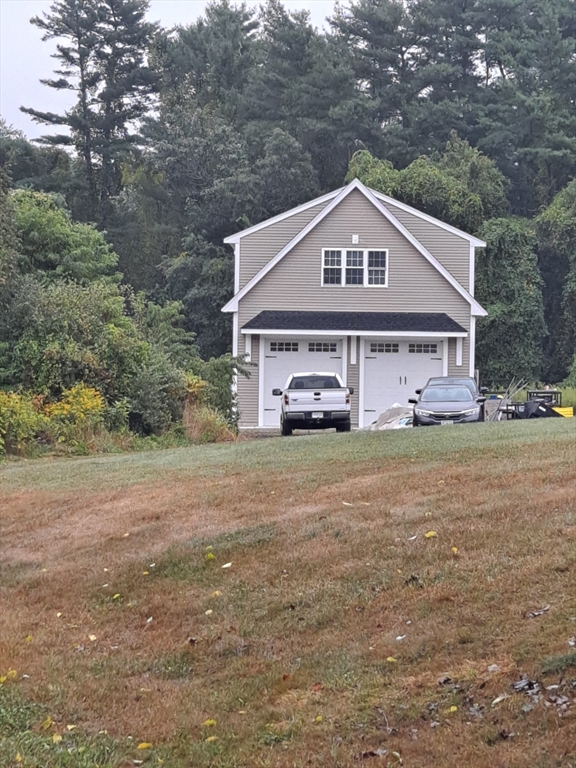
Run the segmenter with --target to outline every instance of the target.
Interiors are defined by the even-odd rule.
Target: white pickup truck
[[[302,373],[294,373],[289,376],[284,389],[273,389],[272,395],[282,397],[281,414],[281,433],[285,436],[291,436],[293,429],[325,429],[334,428],[339,432],[350,432],[350,398],[354,391],[352,387],[346,387],[338,374],[331,372],[321,372],[315,373],[306,372]]]

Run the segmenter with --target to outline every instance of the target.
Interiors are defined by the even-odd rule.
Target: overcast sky
[[[48,10],[52,0],[0,0],[0,113],[8,124],[23,131],[30,139],[51,131],[47,126],[37,125],[26,115],[18,110],[21,105],[28,106],[44,111],[62,112],[70,105],[74,95],[45,87],[38,81],[42,78],[51,77],[56,61],[49,56],[54,50],[54,42],[41,42],[42,31],[29,23],[30,18]],[[203,14],[207,0],[151,0],[149,16],[150,20],[159,22],[165,27],[189,23]],[[284,5],[291,10],[306,8],[310,10],[312,23],[316,26],[323,27],[326,16],[333,14],[333,0],[284,0]],[[248,0],[248,6],[257,7],[260,2]]]

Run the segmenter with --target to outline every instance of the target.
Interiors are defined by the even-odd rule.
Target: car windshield
[[[435,379],[433,378],[428,381],[428,386],[465,386],[471,390],[475,390],[477,385],[473,379],[467,378],[455,378],[448,380],[439,378]]]
[[[472,394],[468,388],[464,386],[435,386],[426,388],[422,393],[421,398],[422,402],[466,402],[474,400]]]
[[[341,384],[335,376],[328,376],[311,375],[307,376],[300,376],[294,377],[290,383],[289,388],[290,390],[297,389],[310,389],[317,390],[337,388],[341,388]]]

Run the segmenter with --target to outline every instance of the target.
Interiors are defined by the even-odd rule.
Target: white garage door
[[[397,402],[403,405],[408,405],[408,398],[415,398],[415,390],[424,386],[429,377],[443,375],[443,341],[388,341],[364,339],[364,425],[368,425],[377,419],[380,414]]]
[[[325,371],[334,372],[342,375],[342,340],[331,338],[290,338],[264,338],[263,405],[264,409],[263,418],[263,426],[279,427],[281,406],[280,398],[272,396],[272,388],[283,388],[289,375],[298,372],[308,372]]]

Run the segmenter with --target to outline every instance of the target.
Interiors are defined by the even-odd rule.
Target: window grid
[[[308,352],[323,352],[328,353],[333,352],[337,352],[337,342],[309,342],[308,347]]]
[[[399,353],[399,343],[385,342],[371,342],[370,347],[370,353]]]
[[[409,343],[409,353],[435,354],[437,354],[437,344],[423,343]]]
[[[322,285],[330,285],[387,286],[388,250],[353,250],[325,249],[323,253],[323,272]]]
[[[270,352],[299,352],[299,346],[298,342],[272,341],[274,342],[270,342]]]

